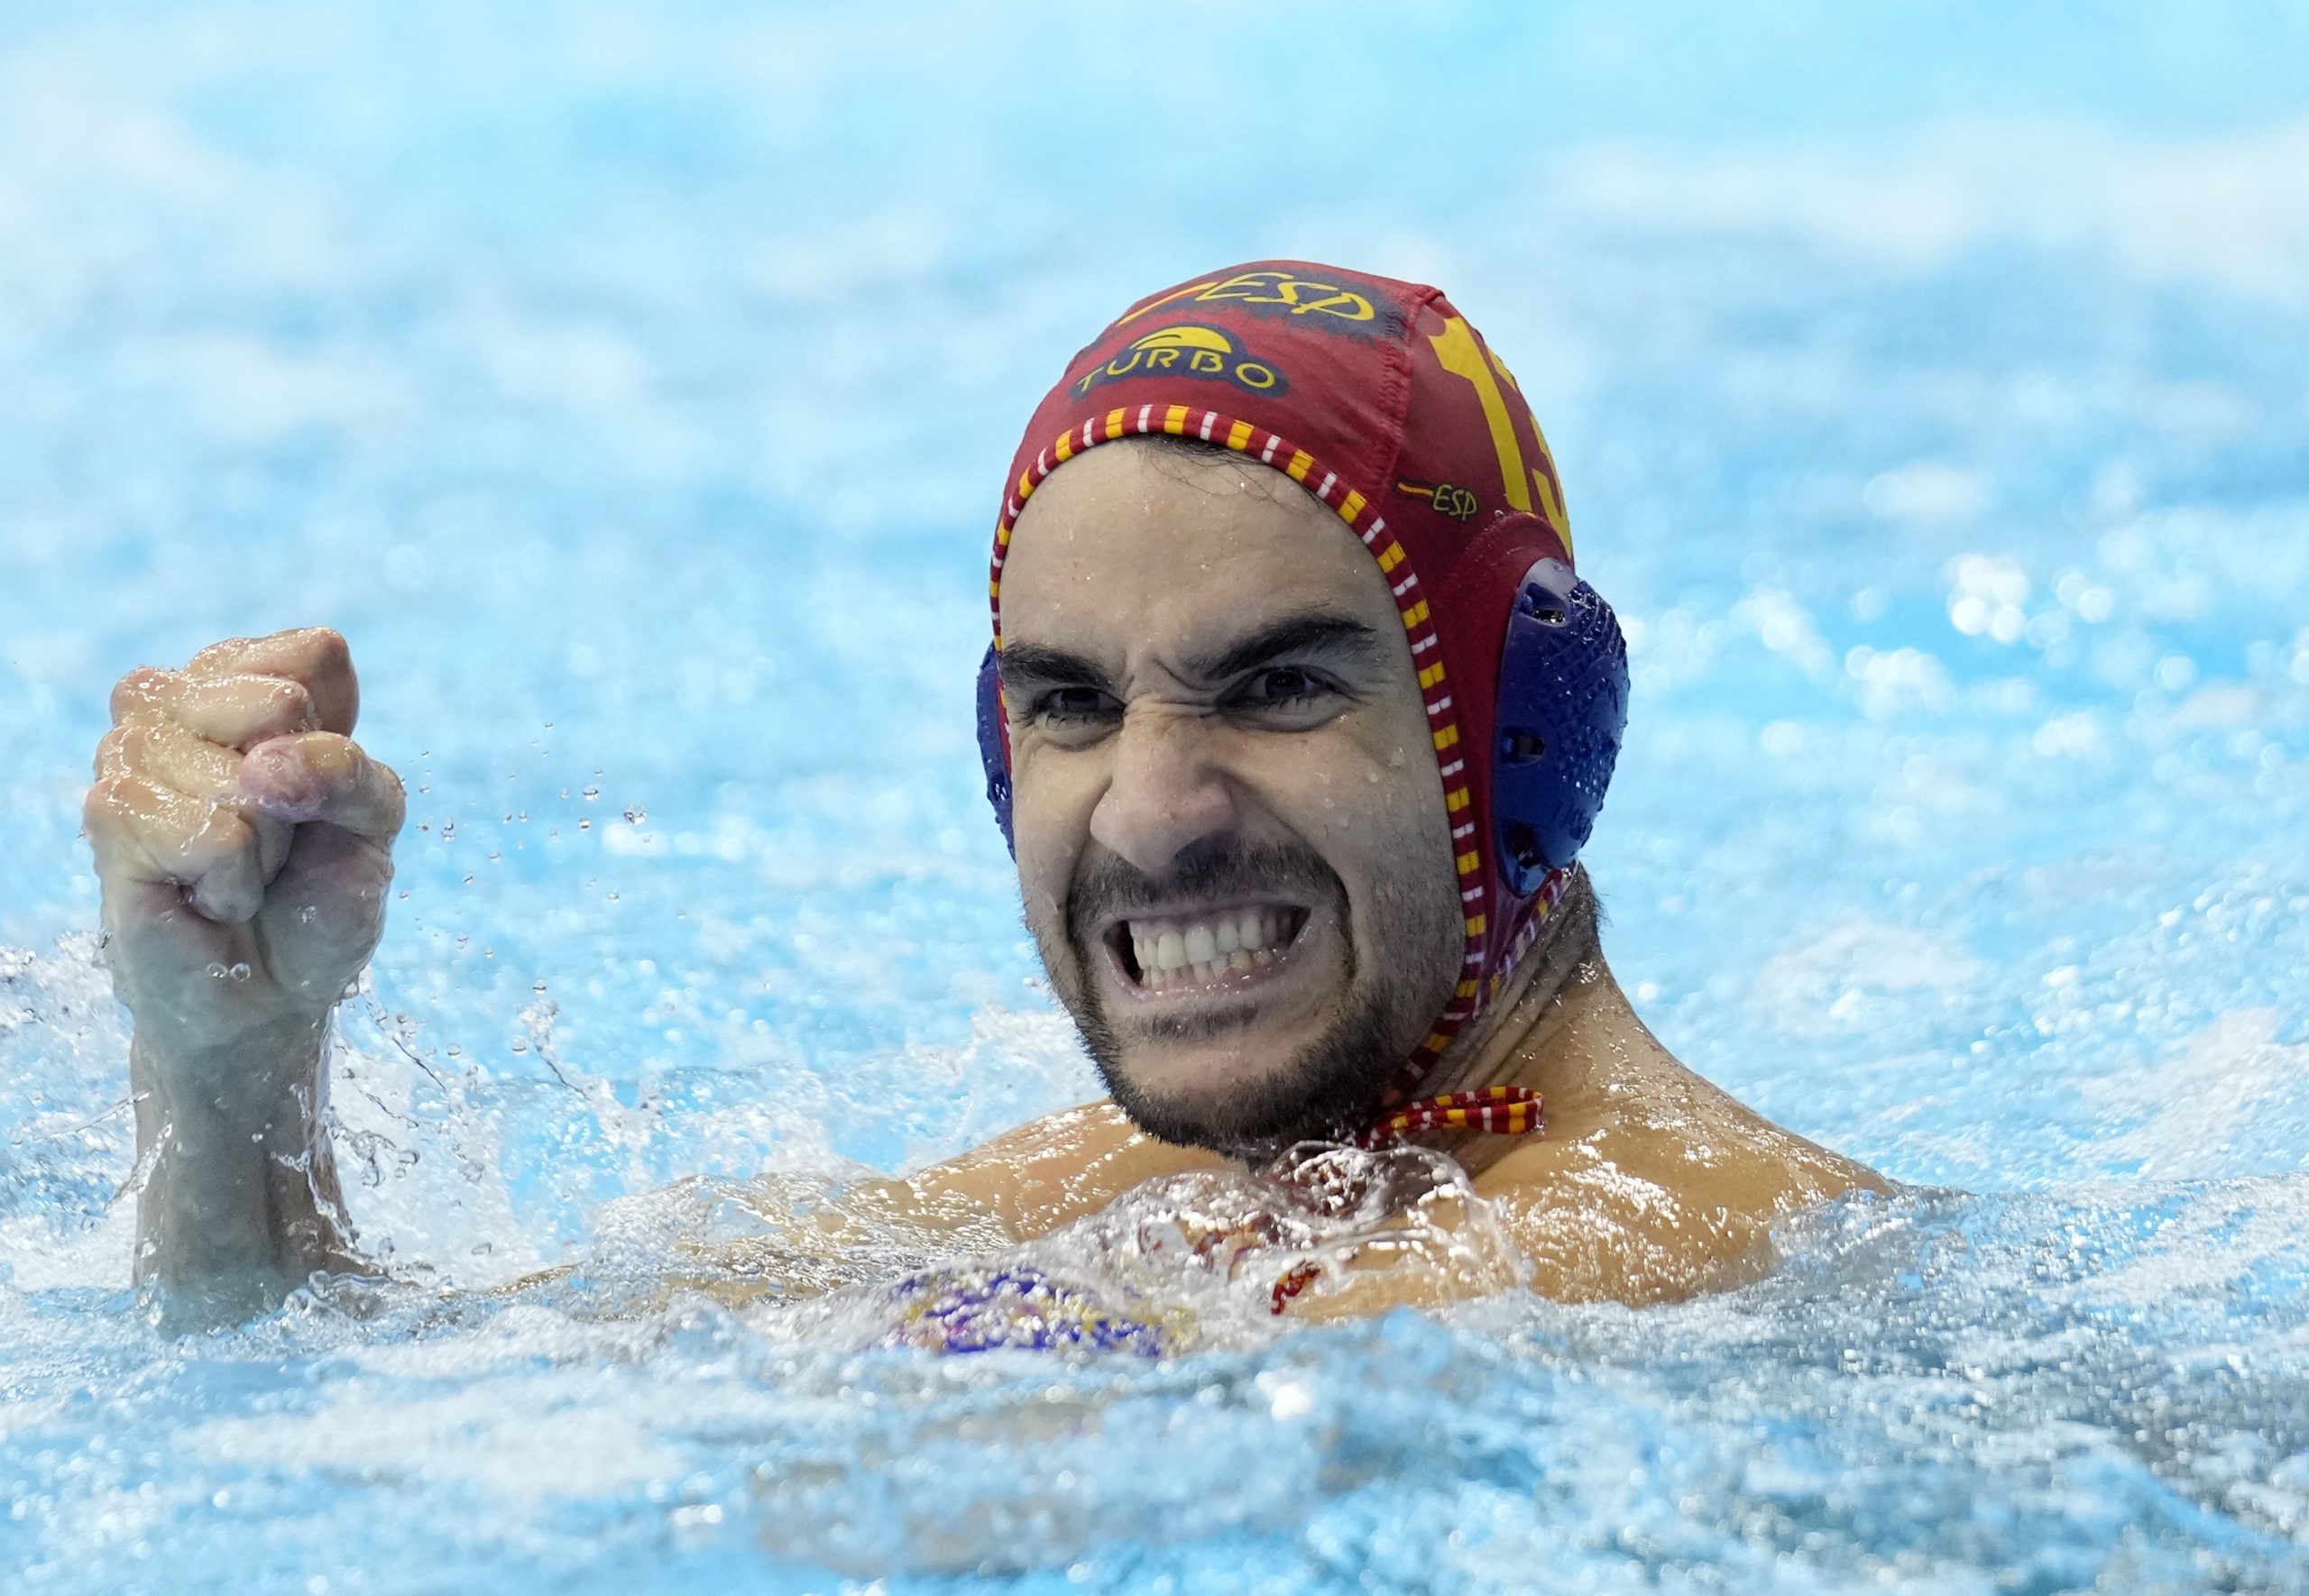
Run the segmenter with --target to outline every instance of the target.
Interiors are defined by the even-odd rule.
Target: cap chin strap
[[[1430,1130],[1474,1130],[1516,1137],[1542,1130],[1544,1100],[1539,1092],[1522,1086],[1499,1085],[1420,1100],[1386,1114],[1356,1141],[1357,1145],[1375,1149],[1413,1133]]]
[[[1532,898],[1530,918],[1486,985],[1487,990],[1542,940],[1603,803],[1614,769],[1626,719],[1629,679],[1624,638],[1609,605],[1562,560],[1543,556],[1527,568],[1518,583],[1499,665],[1489,779],[1499,885],[1515,899]],[[1371,1146],[1425,1130],[1472,1130],[1522,1136],[1543,1128],[1542,1103],[1538,1093],[1518,1087],[1492,1087],[1390,1105],[1362,1140]],[[1394,1096],[1410,1096],[1436,1066],[1397,1087]]]
[[[1428,1130],[1470,1131],[1513,1136],[1532,1134],[1544,1129],[1544,1098],[1536,1089],[1514,1085],[1495,1085],[1391,1104],[1356,1141],[1357,1145],[1375,1149]],[[1522,960],[1533,956],[1555,921],[1555,913],[1570,881],[1569,866],[1548,873],[1539,881],[1531,914],[1505,966],[1511,972]],[[1424,1080],[1424,1075],[1406,1087],[1400,1083],[1390,1097],[1406,1096]],[[1441,1065],[1440,1058],[1428,1067],[1427,1075]]]

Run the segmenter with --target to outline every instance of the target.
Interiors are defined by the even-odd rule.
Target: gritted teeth
[[[1305,911],[1279,905],[1260,905],[1191,917],[1130,919],[1121,928],[1139,984],[1155,992],[1177,985],[1208,982],[1228,974],[1243,973],[1271,965],[1296,936],[1305,921]]]

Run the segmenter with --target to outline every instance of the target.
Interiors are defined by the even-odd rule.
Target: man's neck
[[[1511,977],[1499,1000],[1444,1053],[1421,1096],[1435,1096],[1504,1085],[1528,1087],[1550,1103],[1564,1104],[1590,1091],[1598,1059],[1609,1056],[1603,1044],[1622,1033],[1632,1014],[1587,926],[1568,923],[1536,947]],[[1449,1151],[1473,1174],[1513,1149],[1513,1137],[1460,1133],[1421,1136],[1420,1141]]]

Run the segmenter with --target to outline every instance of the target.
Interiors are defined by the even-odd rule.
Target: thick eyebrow
[[[1209,654],[1190,656],[1183,664],[1191,676],[1200,681],[1219,681],[1285,659],[1329,657],[1366,665],[1376,664],[1383,656],[1378,633],[1360,621],[1322,611],[1311,611],[1282,618]],[[1055,647],[1018,640],[1006,642],[998,656],[998,674],[1006,692],[1021,696],[1030,689],[1077,686],[1112,691],[1111,679],[1101,667],[1083,656]]]
[[[1021,695],[1030,685],[1041,687],[1083,686],[1109,691],[1110,683],[1106,673],[1087,658],[1054,647],[1017,641],[1007,641],[997,655],[997,674],[1006,692]]]
[[[1329,657],[1365,665],[1377,664],[1382,656],[1379,636],[1371,627],[1352,619],[1319,610],[1283,617],[1211,654],[1191,657],[1184,663],[1199,680],[1221,680],[1288,658]]]

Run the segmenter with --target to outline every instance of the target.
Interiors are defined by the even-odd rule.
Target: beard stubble
[[[1063,922],[1065,973],[1043,929],[1030,924],[1056,993],[1067,1008],[1111,1097],[1139,1129],[1159,1140],[1257,1160],[1301,1140],[1345,1140],[1376,1117],[1388,1085],[1443,1003],[1422,989],[1422,977],[1440,951],[1447,976],[1458,960],[1456,903],[1437,904],[1404,882],[1375,886],[1371,923],[1398,929],[1392,946],[1366,977],[1357,956],[1346,887],[1321,857],[1302,841],[1248,844],[1229,835],[1200,839],[1180,852],[1164,876],[1151,876],[1102,848],[1086,856],[1071,889]],[[1348,998],[1333,1023],[1296,1055],[1216,1093],[1164,1096],[1132,1076],[1125,1062],[1129,1045],[1091,975],[1099,950],[1090,927],[1114,915],[1181,897],[1205,899],[1277,897],[1307,903],[1310,915],[1330,914],[1340,929],[1341,988]],[[1250,1002],[1135,1023],[1147,1039],[1186,1043],[1216,1039],[1255,1021],[1259,1005]]]

